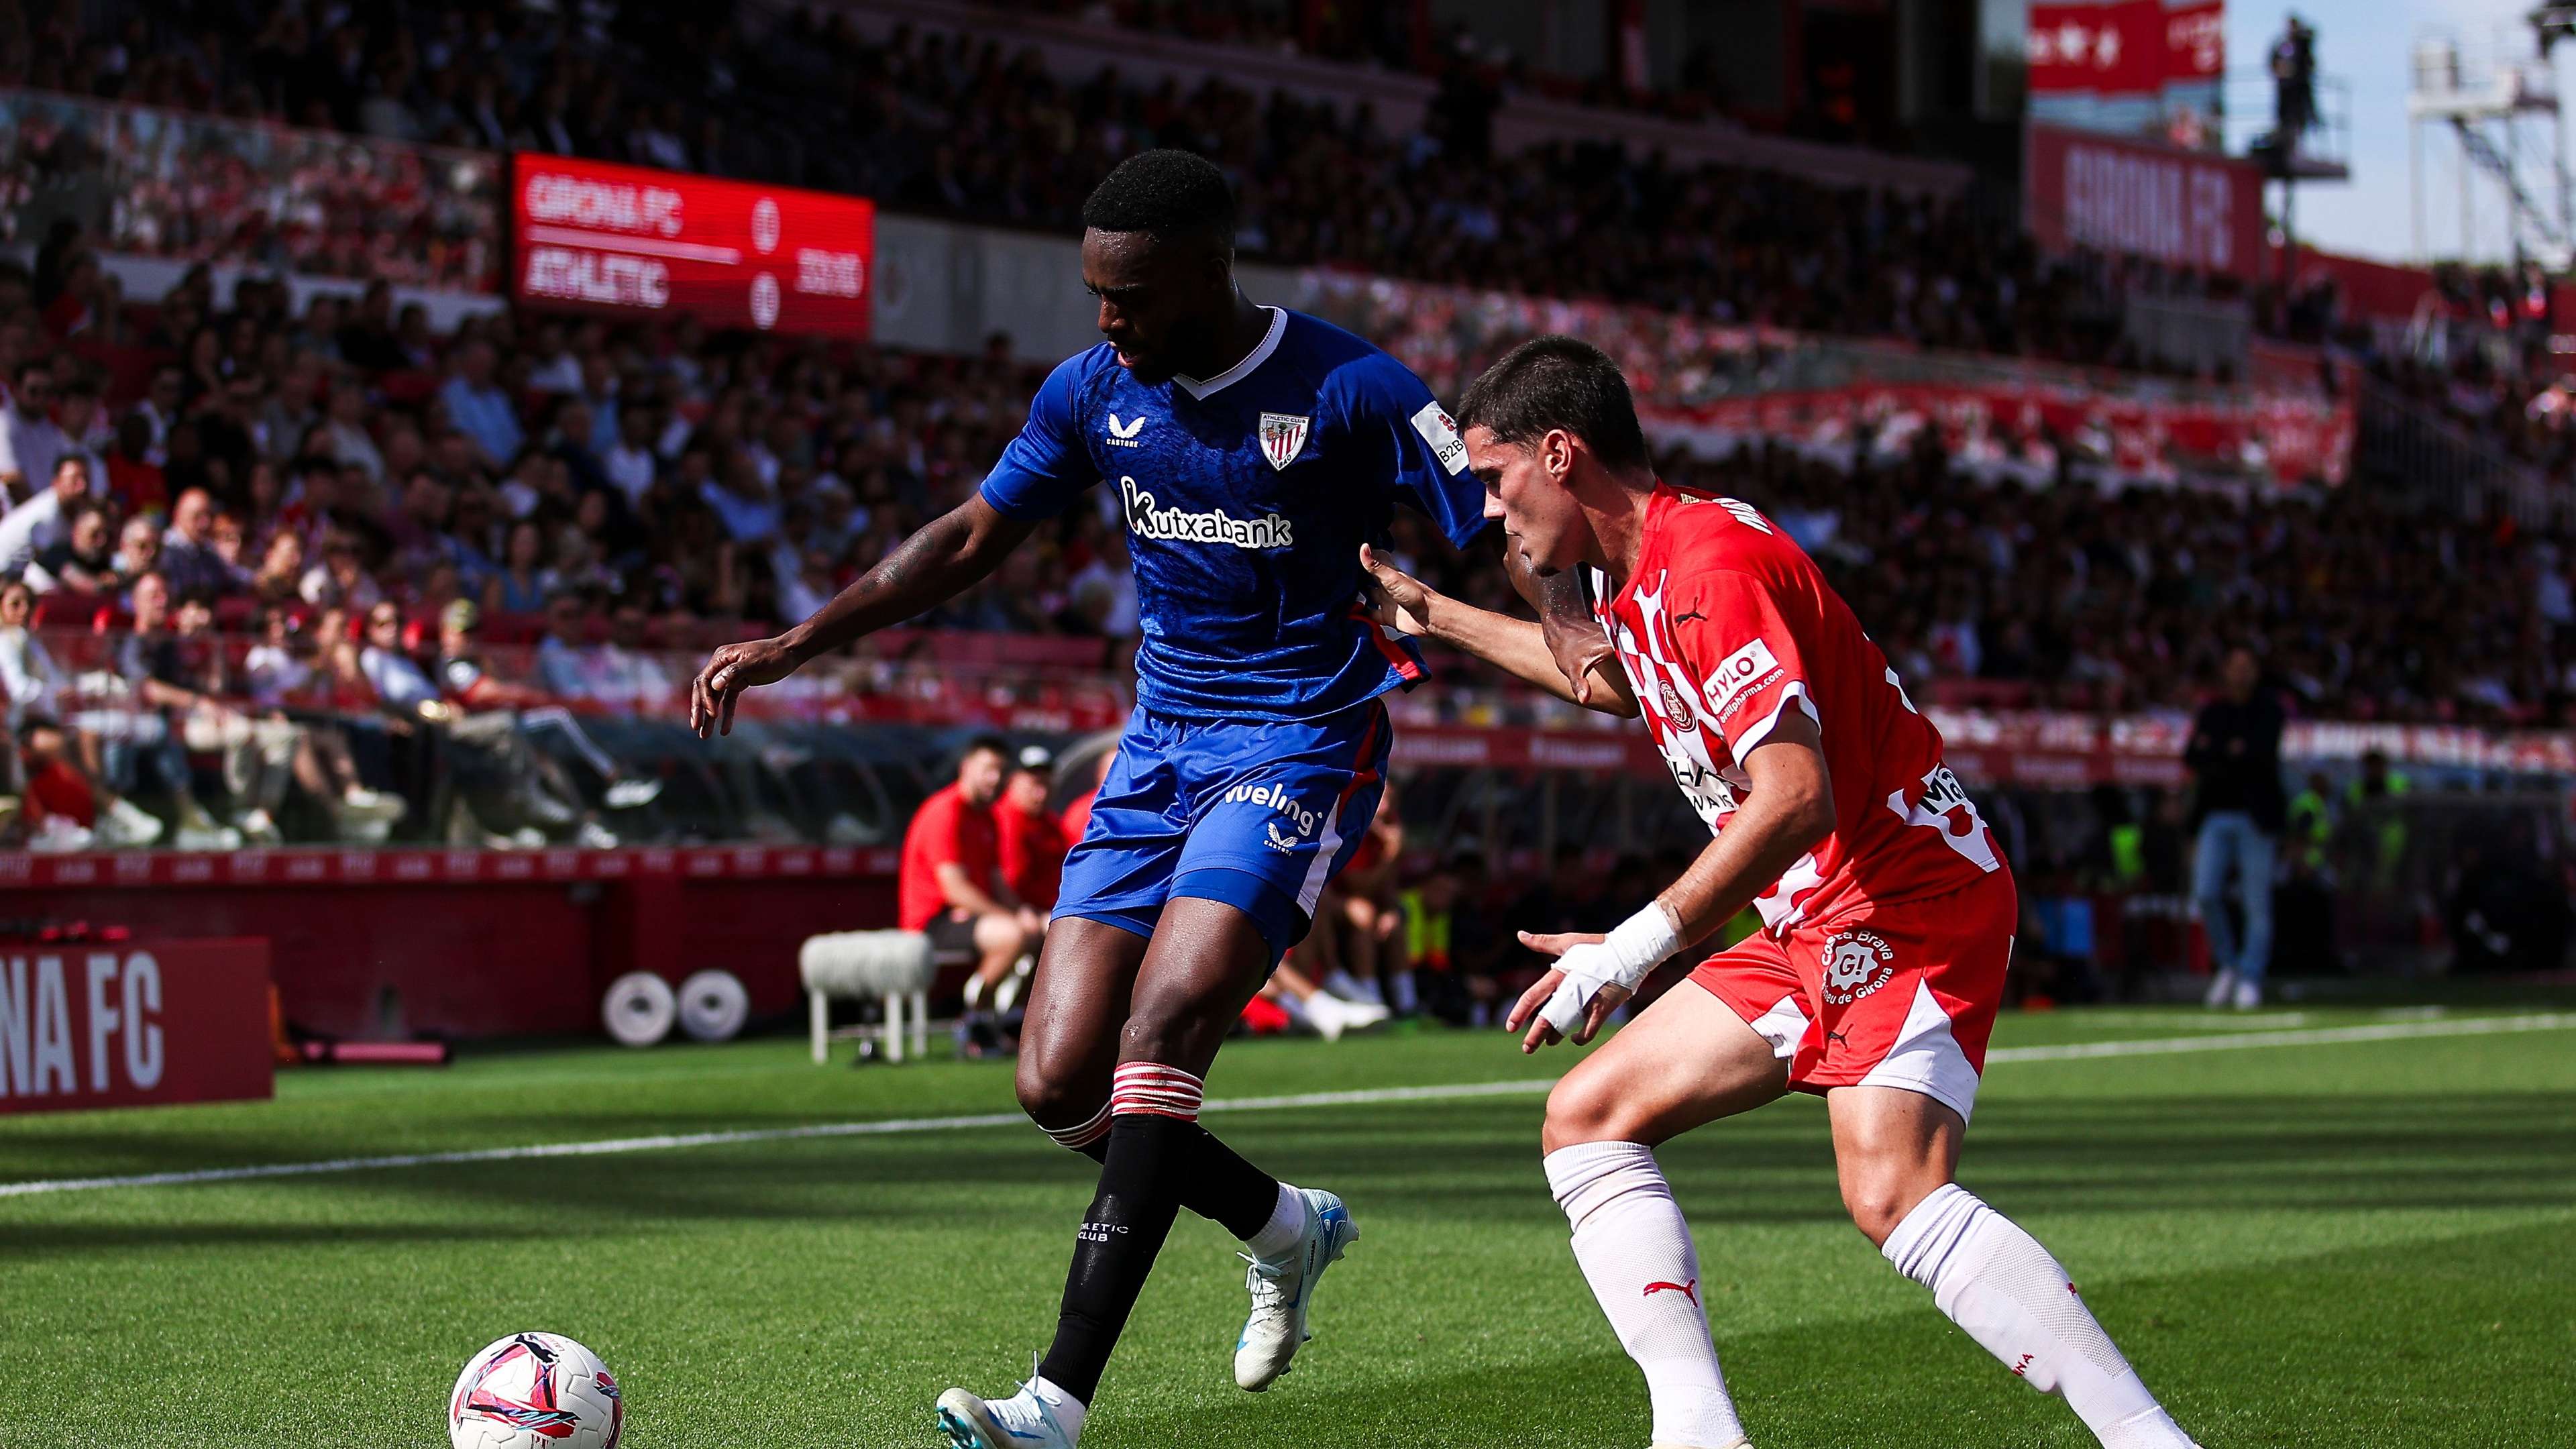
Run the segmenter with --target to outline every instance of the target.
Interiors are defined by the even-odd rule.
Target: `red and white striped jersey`
[[[1638,697],[1641,712],[1686,798],[1713,830],[1722,830],[1752,785],[1738,762],[1770,735],[1788,709],[1801,710],[1819,725],[1836,807],[1834,831],[1786,871],[1755,903],[1773,934],[1869,904],[1888,904],[1952,892],[2005,867],[1997,843],[1943,760],[1940,734],[1907,697],[1895,672],[1809,557],[1773,523],[1747,504],[1658,486],[1649,503],[1636,571],[1614,596],[1600,570],[1588,570],[1595,609]]]

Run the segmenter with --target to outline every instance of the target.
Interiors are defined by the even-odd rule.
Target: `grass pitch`
[[[948,1383],[1006,1393],[1045,1342],[1091,1168],[1024,1127],[985,1126],[339,1172],[286,1178],[0,1196],[0,1446],[440,1445],[448,1384],[468,1354],[504,1332],[543,1327],[589,1343],[621,1377],[635,1447],[934,1445],[930,1401]],[[2358,1010],[2219,1017],[2139,1009],[2004,1019],[1961,1178],[2045,1240],[2175,1414],[2208,1446],[2562,1446],[2576,1443],[2576,1029],[2332,1041],[2358,1024],[2445,1031],[2486,1007],[2434,1020]],[[1644,1446],[1645,1393],[1590,1302],[1536,1164],[1537,1092],[1235,1112],[1210,1124],[1264,1166],[1347,1197],[1364,1237],[1319,1291],[1314,1340],[1272,1393],[1242,1395],[1227,1367],[1245,1301],[1230,1238],[1184,1214],[1104,1386],[1086,1446]],[[1007,1068],[940,1060],[899,1069],[807,1066],[801,1042],[483,1054],[445,1071],[290,1072],[273,1103],[0,1120],[0,1183],[1010,1110]],[[1707,1301],[1730,1383],[1761,1449],[2025,1449],[2093,1443],[2063,1406],[2018,1384],[1881,1261],[1839,1213],[1819,1102],[1797,1098],[1690,1136],[1660,1154],[1699,1233]],[[1570,1056],[1520,1057],[1501,1035],[1434,1032],[1365,1041],[1233,1043],[1209,1083],[1214,1098],[1499,1082],[1553,1075]],[[2330,1037],[2192,1053],[2030,1059],[2049,1044],[2205,1038],[2262,1029]]]

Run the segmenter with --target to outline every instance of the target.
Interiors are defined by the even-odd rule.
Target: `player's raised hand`
[[[701,739],[713,732],[729,734],[739,696],[744,689],[775,682],[792,674],[798,663],[791,651],[777,637],[724,645],[716,650],[693,681],[690,693],[690,726]]]
[[[1506,1021],[1506,1029],[1518,1031],[1528,1024],[1521,1047],[1526,1055],[1565,1038],[1545,1012],[1552,998],[1567,986],[1568,972],[1553,968],[1520,997]],[[1633,992],[1613,981],[1600,984],[1584,1007],[1583,1020],[1570,1039],[1577,1045],[1588,1044]],[[1584,946],[1599,946],[1606,939],[1601,933],[1563,933],[1545,934],[1522,931],[1517,934],[1523,945],[1542,954],[1561,957]]]
[[[1368,544],[1360,547],[1360,559],[1367,580],[1365,585],[1371,616],[1381,626],[1409,636],[1429,633],[1429,612],[1433,591],[1421,581],[1376,557]]]

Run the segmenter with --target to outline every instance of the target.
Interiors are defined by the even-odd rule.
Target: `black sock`
[[[1255,1166],[1202,1127],[1191,1124],[1197,1136],[1185,1154],[1190,1162],[1182,1177],[1180,1206],[1217,1223],[1239,1239],[1249,1240],[1267,1224],[1275,1208],[1280,1185],[1277,1179]],[[1109,1150],[1106,1137],[1075,1150],[1105,1166]]]
[[[1039,1368],[1039,1374],[1086,1406],[1092,1402],[1103,1370],[1180,1207],[1180,1184],[1187,1179],[1198,1129],[1193,1122],[1154,1114],[1132,1113],[1114,1117],[1098,1189],[1077,1236],[1054,1340]]]

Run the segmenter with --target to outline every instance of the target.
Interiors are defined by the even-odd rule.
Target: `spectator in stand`
[[[595,792],[608,809],[626,810],[649,804],[660,793],[661,781],[633,779],[588,735],[576,718],[546,691],[496,675],[479,644],[480,610],[470,601],[459,599],[445,606],[441,614],[439,677],[448,700],[465,711],[468,721],[500,721],[515,740],[540,732],[560,742],[565,757],[582,765],[596,778]],[[583,799],[561,758],[538,753],[539,775],[545,791],[559,798]],[[612,846],[616,839],[586,814],[575,828],[576,838],[585,845]]]
[[[583,650],[579,674],[584,686],[584,697],[622,711],[649,717],[659,714],[680,697],[677,684],[648,646],[649,618],[640,600],[621,599],[611,612],[607,637]]]
[[[2251,650],[2240,646],[2227,653],[2219,696],[2201,708],[2185,746],[2184,763],[2193,781],[2197,836],[2193,864],[2193,894],[2207,938],[2214,970],[2206,1004],[2249,1009],[2260,1005],[2271,951],[2275,847],[2287,814],[2279,759],[2284,717],[2277,695],[2263,687],[2262,669]],[[2227,915],[2231,875],[2244,913],[2241,937]]]
[[[304,443],[307,454],[327,457],[344,465],[359,467],[371,484],[380,484],[386,477],[386,460],[365,425],[367,401],[364,389],[353,376],[344,375],[332,381],[327,418]]]
[[[140,408],[129,412],[116,424],[116,444],[105,456],[107,493],[124,509],[132,513],[161,512],[169,503],[164,470],[153,457],[152,426],[144,411]]]
[[[472,443],[482,467],[496,473],[509,466],[524,445],[524,434],[508,394],[493,381],[496,354],[491,344],[478,337],[463,342],[454,349],[451,374],[438,393],[450,423]]]
[[[55,393],[56,371],[51,361],[32,357],[20,364],[6,409],[0,411],[0,495],[14,501],[26,499],[45,480],[53,477],[55,461],[74,446],[50,416]]]
[[[114,665],[132,704],[127,708],[99,711],[81,722],[103,734],[107,778],[120,795],[134,795],[147,765],[153,778],[153,795],[168,802],[166,818],[176,826],[173,842],[181,849],[232,849],[242,844],[242,831],[213,819],[195,795],[184,743],[187,721],[192,714],[220,712],[222,706],[199,691],[188,654],[171,629],[172,597],[166,577],[154,571],[137,576],[132,587],[133,623],[118,645]]]
[[[994,812],[1009,755],[1007,743],[988,735],[971,741],[959,763],[955,780],[925,799],[908,828],[900,858],[899,923],[903,929],[926,932],[936,954],[973,956],[977,965],[964,991],[968,1011],[980,1011],[989,997],[993,1011],[1007,1011],[1015,1004],[1025,977],[1022,958],[1033,958],[1045,931],[1045,918],[1014,895],[999,875],[999,844]]]
[[[1063,863],[1072,843],[1063,834],[1061,821],[1046,808],[1054,757],[1045,747],[1033,745],[1022,750],[1008,772],[994,813],[998,846],[998,869],[1002,881],[1020,902],[1041,916],[1053,910],[1059,891]]]
[[[85,497],[71,506],[69,529],[65,538],[40,551],[22,576],[35,592],[111,598],[121,586],[111,545],[110,508],[100,500]]]
[[[115,571],[128,589],[145,573],[158,571],[161,549],[162,530],[151,516],[138,514],[127,518],[118,531],[118,548],[115,558]]]
[[[78,452],[66,451],[56,458],[47,477],[48,486],[0,517],[0,576],[17,577],[45,551],[69,539],[75,507],[92,499],[90,460]]]
[[[175,595],[219,598],[239,591],[246,580],[240,571],[224,557],[218,541],[216,512],[213,499],[204,489],[193,488],[181,494],[174,504],[171,524],[163,535],[159,567]]]
[[[68,839],[58,830],[52,836],[59,848],[79,848],[84,842],[109,847],[151,845],[164,830],[160,820],[132,805],[107,786],[102,741],[94,730],[66,720],[61,709],[73,683],[30,629],[35,595],[23,582],[0,585],[0,689],[6,689],[6,733],[22,746],[30,801],[50,805],[92,836],[85,842]],[[43,807],[30,805],[31,818]]]

